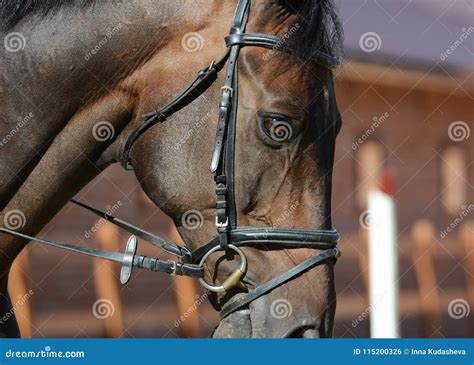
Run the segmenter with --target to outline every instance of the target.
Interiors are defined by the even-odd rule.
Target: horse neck
[[[53,84],[59,79],[72,81],[73,89],[64,91],[74,91],[74,95],[80,94],[80,89],[97,91],[97,86],[106,87],[124,78],[155,55],[168,43],[177,37],[183,37],[182,31],[187,29],[191,31],[206,28],[216,18],[215,14],[225,5],[215,5],[209,2],[204,2],[199,6],[184,6],[178,1],[148,1],[131,1],[115,3],[105,2],[98,2],[86,8],[64,6],[49,13],[46,17],[33,16],[8,31],[20,32],[26,39],[25,51],[5,55],[15,60],[10,64],[20,65],[32,75],[39,70],[48,72]],[[79,90],[73,79],[80,80]]]

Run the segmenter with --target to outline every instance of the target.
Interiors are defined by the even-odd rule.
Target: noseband
[[[152,126],[165,121],[167,117],[188,105],[207,89],[217,78],[217,74],[227,64],[224,83],[222,87],[216,136],[212,154],[210,169],[214,176],[216,187],[216,219],[217,235],[207,243],[192,252],[187,247],[181,247],[81,202],[72,199],[72,202],[98,215],[132,234],[128,242],[124,253],[110,252],[37,238],[1,227],[1,232],[55,247],[121,263],[120,281],[124,284],[130,279],[132,268],[137,267],[177,275],[184,275],[199,278],[202,285],[207,289],[214,292],[223,293],[234,287],[239,287],[248,290],[245,294],[227,302],[222,308],[220,313],[223,318],[247,305],[258,298],[316,266],[339,257],[340,252],[336,245],[339,239],[339,233],[335,230],[286,229],[267,227],[238,227],[237,222],[234,181],[234,160],[238,95],[237,61],[240,49],[246,46],[262,47],[285,52],[284,39],[277,36],[255,33],[244,33],[250,9],[250,0],[239,0],[229,35],[225,37],[227,49],[221,58],[202,69],[186,88],[163,107],[145,116],[146,120],[132,132],[125,144],[121,159],[122,165],[127,169],[131,169],[130,152],[137,139]],[[263,250],[310,248],[321,251],[281,275],[253,289],[246,288],[240,280],[246,275],[247,261],[244,253],[240,248],[248,246]],[[240,257],[240,266],[220,285],[212,285],[204,281],[203,265],[208,257],[220,249],[230,254],[235,251]],[[178,261],[165,260],[136,254],[137,242],[135,235],[177,257]],[[336,68],[341,64],[338,59],[322,52],[317,52],[314,56],[314,61],[330,70]]]

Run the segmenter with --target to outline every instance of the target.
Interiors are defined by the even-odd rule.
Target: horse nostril
[[[283,337],[286,338],[320,338],[321,336],[317,326],[304,324],[305,325],[300,325],[292,329],[285,333]]]

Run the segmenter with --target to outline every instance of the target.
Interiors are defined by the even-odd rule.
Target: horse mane
[[[1,28],[7,30],[12,28],[26,17],[33,14],[39,14],[43,16],[63,6],[77,6],[82,7],[87,6],[95,2],[94,0],[25,0],[21,1],[15,0],[0,0],[0,19],[2,23]]]
[[[332,0],[278,0],[279,4],[298,17],[293,25],[298,27],[297,31],[293,33],[289,40],[288,45],[292,51],[302,59],[309,59],[317,50],[337,57],[342,56],[343,30],[338,14],[338,10]]]
[[[341,56],[343,35],[342,27],[338,16],[336,7],[332,0],[277,0],[278,3],[292,13],[297,15],[297,19],[294,25],[298,25],[298,31],[293,34],[289,41],[289,45],[295,54],[304,59],[308,59],[317,50],[337,56]],[[10,29],[29,15],[36,14],[45,15],[63,6],[77,6],[82,7],[90,5],[96,2],[96,0],[0,0],[0,19],[2,22],[2,28],[6,30]]]

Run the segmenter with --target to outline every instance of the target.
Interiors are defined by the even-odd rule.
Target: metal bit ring
[[[217,286],[208,284],[202,277],[199,280],[202,286],[206,289],[210,291],[218,293],[222,293],[227,291],[233,287],[239,286],[240,282],[242,278],[245,274],[247,267],[247,260],[243,251],[236,246],[229,243],[228,247],[237,253],[240,257],[240,264],[239,268],[234,271],[222,284]],[[211,254],[222,249],[220,246],[216,246],[207,252],[201,260],[199,264],[201,267]]]

